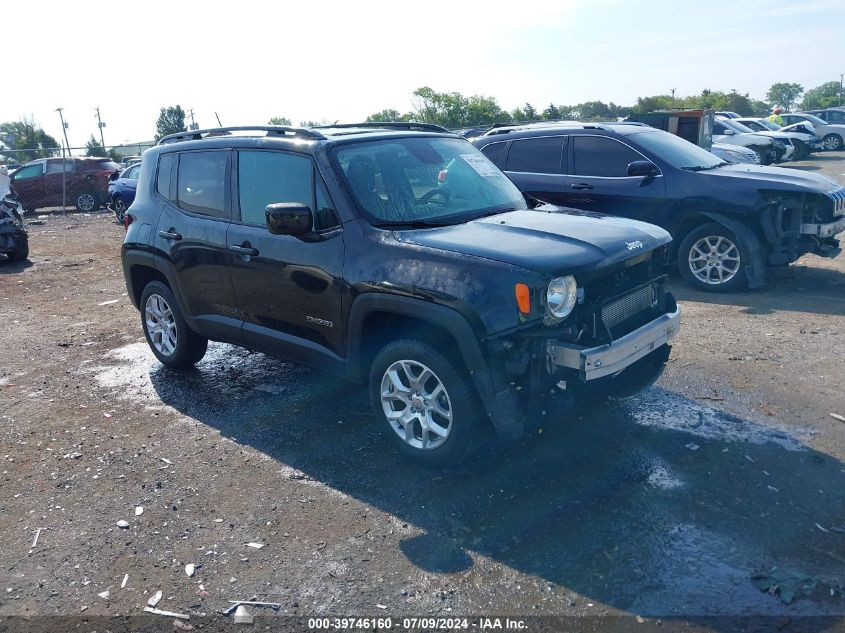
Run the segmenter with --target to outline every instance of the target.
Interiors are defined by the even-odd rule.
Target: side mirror
[[[628,176],[636,176],[651,177],[659,175],[659,170],[657,166],[651,162],[646,160],[639,161],[634,161],[628,164],[627,170]]]
[[[118,179],[119,178],[121,173],[122,173],[121,170],[115,170],[111,175],[109,179],[110,181],[114,181]]]
[[[299,203],[274,203],[266,206],[265,213],[266,224],[270,234],[283,235],[290,235],[296,237],[301,237],[312,232],[313,218],[311,209],[306,205]]]

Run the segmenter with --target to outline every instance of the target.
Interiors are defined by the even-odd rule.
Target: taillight
[[[134,220],[134,217],[130,214],[128,212],[124,214],[124,218],[123,222],[125,230],[129,230],[128,229],[130,225]]]

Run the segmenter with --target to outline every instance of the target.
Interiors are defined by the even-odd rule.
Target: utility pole
[[[189,128],[190,130],[194,130],[198,129],[198,127],[194,120],[194,110],[190,109],[188,113],[188,115],[191,119],[191,123]]]
[[[843,78],[845,78],[845,74],[841,73],[840,76],[840,82],[839,101],[839,105],[842,106],[843,102]]]
[[[215,110],[215,116],[217,120],[218,124],[219,127],[223,127],[219,116]]]
[[[95,108],[96,113],[96,117],[98,121],[98,127],[100,132],[101,140],[101,145],[104,152],[106,151],[103,133],[103,129],[106,125],[101,119],[100,114],[99,107]]]
[[[672,103],[673,107],[675,103],[675,94],[676,90],[675,88],[672,88],[670,89],[671,93]]]
[[[68,124],[64,121],[63,116],[63,109],[64,108],[60,107],[55,110],[59,113],[65,141],[65,145],[68,149],[68,156],[70,153],[70,148],[67,136],[67,132]]]

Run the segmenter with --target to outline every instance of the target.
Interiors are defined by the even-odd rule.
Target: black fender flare
[[[471,377],[485,409],[493,422],[498,426],[498,420],[490,404],[493,400],[493,385],[490,371],[476,334],[465,317],[452,308],[421,299],[405,296],[372,292],[366,292],[357,296],[352,302],[347,323],[348,361],[348,374],[353,380],[364,381],[369,368],[362,367],[363,353],[362,346],[364,322],[369,314],[380,312],[409,317],[430,323],[448,332],[454,339],[461,357]]]
[[[167,267],[160,265],[160,258],[150,251],[134,249],[124,249],[122,256],[123,266],[127,290],[131,300],[137,309],[141,308],[136,302],[136,295],[132,279],[132,269],[136,266],[141,266],[152,269],[164,276],[176,300],[181,313],[189,326],[193,327],[193,319],[187,314],[177,279]]]
[[[706,211],[698,211],[704,216],[726,227],[734,234],[745,252],[749,255],[751,262],[746,264],[745,269],[750,290],[765,287],[765,255],[763,246],[758,236],[743,222],[716,212]]]

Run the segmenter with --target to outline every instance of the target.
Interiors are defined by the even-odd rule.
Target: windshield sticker
[[[500,174],[499,170],[484,157],[485,156],[474,154],[463,154],[459,156],[482,177],[487,177],[496,176]]]

